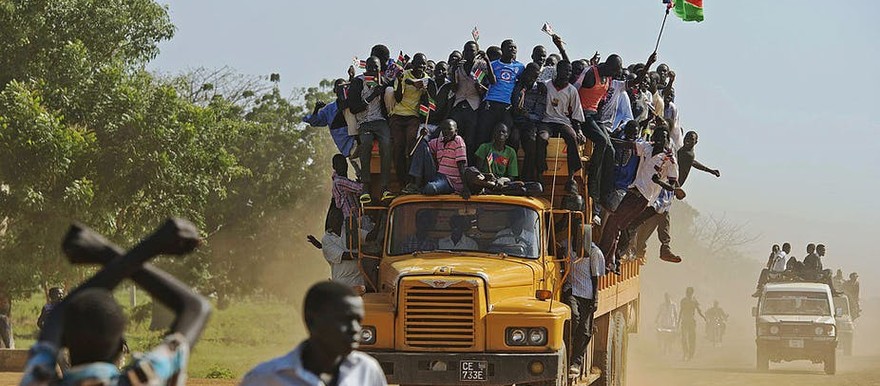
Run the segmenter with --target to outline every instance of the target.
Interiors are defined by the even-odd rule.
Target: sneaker
[[[601,226],[601,217],[598,215],[594,215],[592,221],[593,225],[600,226]]]
[[[393,192],[392,194],[391,191],[387,189],[385,189],[382,193],[382,201],[388,201],[393,200],[395,196]]]
[[[372,199],[372,198],[369,193],[364,193],[359,196],[359,200],[362,205],[367,205],[371,203]]]
[[[580,376],[581,372],[580,366],[578,365],[573,365],[569,367],[568,374],[571,377],[576,377]]]
[[[411,182],[412,183],[409,183],[402,189],[401,194],[407,195],[410,194],[417,194],[421,193],[419,187],[415,184]]]
[[[660,259],[668,262],[677,263],[681,262],[681,257],[677,256],[672,252],[670,247],[666,245],[662,245],[660,249]]]

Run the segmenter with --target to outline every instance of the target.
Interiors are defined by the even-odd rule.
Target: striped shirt
[[[334,172],[333,176],[332,195],[335,204],[342,212],[344,217],[347,218],[355,215],[358,205],[357,195],[360,194],[363,188],[363,184],[338,175]]]
[[[467,162],[466,146],[461,136],[456,135],[454,139],[448,142],[443,142],[442,136],[434,139],[429,142],[429,147],[434,154],[436,160],[438,165],[438,172],[446,176],[450,184],[457,193],[462,191],[463,187],[462,180],[462,176],[460,175],[457,163],[461,161]]]

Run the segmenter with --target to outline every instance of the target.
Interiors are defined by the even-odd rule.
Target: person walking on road
[[[694,291],[693,287],[687,287],[686,291],[686,295],[680,302],[679,326],[681,326],[681,330],[683,357],[684,361],[690,361],[695,353],[696,331],[696,324],[695,313],[699,314],[704,321],[707,319],[701,310],[698,302],[694,296]]]

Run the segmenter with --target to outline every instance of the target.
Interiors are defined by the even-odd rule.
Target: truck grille
[[[814,328],[815,328],[812,324],[807,323],[803,324],[781,324],[780,329],[779,336],[790,336],[794,337],[807,336],[814,336]]]
[[[405,288],[403,309],[404,313],[404,330],[405,344],[411,347],[424,348],[470,348],[474,346],[476,305],[475,287],[458,287],[436,288],[413,283],[415,285]]]

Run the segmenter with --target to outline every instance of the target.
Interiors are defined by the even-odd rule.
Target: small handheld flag
[[[355,58],[354,56],[352,65],[356,68],[358,68],[362,70],[366,68],[366,61],[364,60],[359,60],[356,56]]]
[[[474,71],[473,75],[474,79],[478,81],[478,82],[482,82],[486,75],[480,68],[478,68]]]
[[[491,170],[491,168],[494,163],[494,153],[493,151],[489,151],[489,153],[487,156],[487,167],[488,165],[490,172]]]
[[[364,84],[369,87],[373,87],[378,86],[378,83],[375,76],[365,75],[363,78]]]
[[[472,36],[474,41],[477,42],[478,42],[480,35],[480,34],[478,29],[476,25],[472,31]]]
[[[552,28],[549,23],[545,22],[542,27],[541,31],[546,33],[547,34],[552,37],[554,34],[554,32]]]
[[[400,51],[399,55],[395,64],[399,69],[403,70],[407,61],[407,57],[404,55],[402,51]]]
[[[666,6],[667,10],[672,8],[673,6],[673,1],[671,0],[662,0],[663,3],[667,5]]]
[[[421,104],[419,107],[419,113],[424,116],[428,115],[430,111],[435,111],[436,107],[434,99],[430,97],[428,97],[427,104]]]

